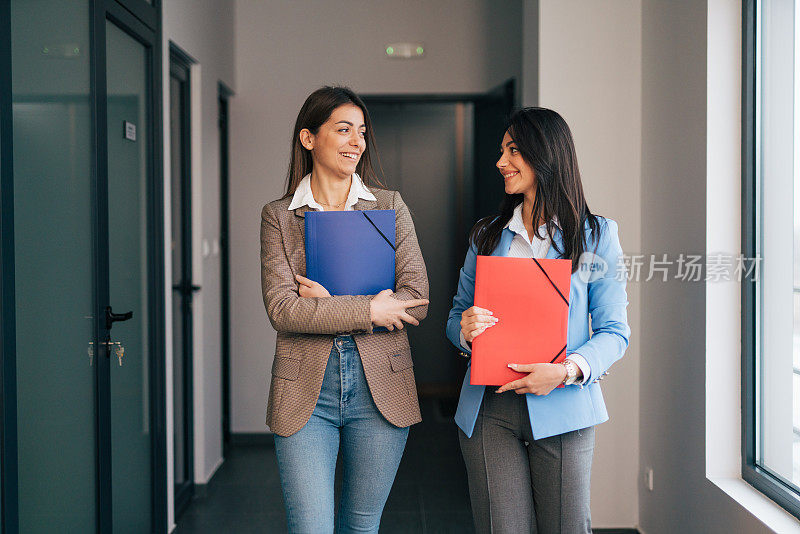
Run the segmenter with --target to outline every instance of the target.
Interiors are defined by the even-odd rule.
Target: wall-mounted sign
[[[124,138],[136,142],[136,125],[132,123],[127,121],[123,121],[124,127]]]
[[[407,42],[405,43],[393,43],[386,46],[385,50],[387,57],[391,58],[404,59],[419,58],[423,57],[425,53],[425,49],[422,43],[413,43]]]

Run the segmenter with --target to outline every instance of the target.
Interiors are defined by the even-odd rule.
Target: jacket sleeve
[[[466,347],[462,346],[461,341],[461,316],[464,311],[473,305],[474,297],[475,278],[477,251],[473,243],[467,252],[463,266],[460,270],[457,292],[453,299],[453,304],[448,316],[446,328],[446,333],[448,338],[451,342],[457,348],[466,352],[472,352]]]
[[[417,238],[413,221],[409,210],[398,192],[394,192],[394,207],[396,214],[396,247],[395,262],[396,266],[394,298],[400,300],[429,299],[429,285],[426,268]],[[428,304],[407,309],[407,313],[420,321],[426,317],[428,310]]]
[[[606,264],[607,268],[600,278],[588,281],[588,310],[591,316],[592,335],[589,340],[572,351],[584,357],[590,366],[591,372],[586,382],[590,383],[607,372],[613,363],[622,357],[628,345],[630,334],[626,310],[628,303],[626,289],[626,276],[620,276],[617,270],[622,253],[618,235],[618,227],[616,221],[605,219],[606,224],[601,231],[596,253]]]
[[[370,308],[370,296],[335,296],[322,298],[308,297],[300,297],[297,283],[290,267],[283,243],[283,237],[280,226],[272,206],[268,204],[262,210],[260,238],[261,242],[261,278],[263,299],[267,314],[272,325],[277,331],[312,334],[337,334],[363,331],[372,332]]]

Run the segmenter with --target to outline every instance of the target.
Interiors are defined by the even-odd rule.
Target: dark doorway
[[[192,283],[192,193],[191,150],[190,59],[173,45],[170,45],[170,141],[171,163],[171,244],[173,297],[172,302],[173,348],[173,402],[174,474],[175,515],[176,520],[186,508],[194,492],[193,445],[193,321],[192,302],[194,293],[201,289]]]
[[[415,357],[415,372],[421,396],[457,397],[464,371],[464,363],[443,333],[466,250],[468,233],[476,220],[497,211],[504,192],[495,165],[506,119],[514,106],[514,80],[510,81],[485,94],[450,95],[365,95],[364,99],[370,111],[387,187],[399,191],[411,211],[428,271],[431,303],[426,320],[418,327],[408,330]]]

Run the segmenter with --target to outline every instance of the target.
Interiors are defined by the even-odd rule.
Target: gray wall
[[[672,282],[643,284],[641,317],[640,460],[642,468],[654,468],[654,491],[639,486],[640,528],[648,534],[684,532],[724,533],[767,532],[767,528],[706,478],[706,304],[704,283]],[[707,2],[676,2],[669,0],[644,0],[642,6],[642,206],[642,248],[646,253],[700,254],[706,251],[707,96]],[[738,360],[738,352],[729,356]]]
[[[402,3],[357,1],[346,4],[319,0],[302,2],[241,0],[235,3],[237,94],[231,105],[231,152],[232,432],[264,432],[265,407],[276,336],[267,319],[260,290],[259,233],[260,209],[267,202],[283,195],[293,121],[307,95],[323,84],[345,83],[362,93],[437,93],[486,91],[512,77],[521,78],[521,1],[455,0],[435,2],[411,1]],[[385,58],[385,44],[399,41],[421,41],[425,44],[426,58],[406,61]]]

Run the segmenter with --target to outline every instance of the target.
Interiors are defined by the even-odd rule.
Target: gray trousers
[[[468,438],[459,430],[460,443],[467,470],[473,516],[477,533],[510,534],[526,533],[543,534],[591,534],[590,501],[590,479],[594,442],[594,428],[590,427],[538,440],[533,439],[525,398],[511,391],[498,394],[487,387],[472,437]]]

